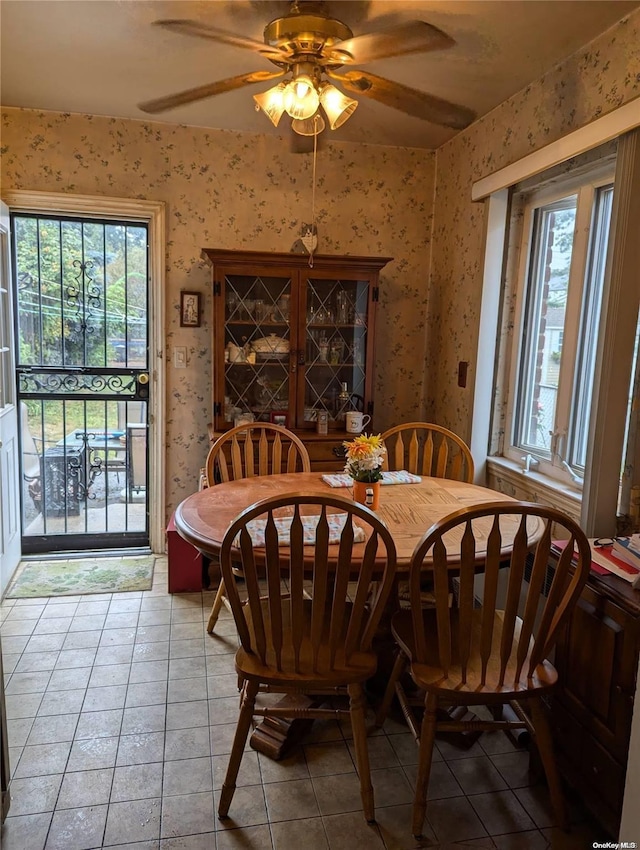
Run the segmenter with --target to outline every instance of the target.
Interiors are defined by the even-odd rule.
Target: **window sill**
[[[582,499],[582,492],[569,484],[565,484],[533,470],[528,472],[524,471],[521,465],[502,457],[487,457],[488,485],[517,498],[540,502],[564,511],[577,520],[580,519]]]

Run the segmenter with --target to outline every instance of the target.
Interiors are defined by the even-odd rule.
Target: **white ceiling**
[[[1,43],[1,101],[3,105],[112,116],[281,135],[289,132],[283,121],[277,130],[262,113],[256,113],[251,95],[270,88],[271,83],[254,85],[151,117],[137,109],[137,103],[250,71],[275,69],[270,62],[249,50],[179,34],[151,26],[156,19],[189,18],[261,41],[266,22],[287,12],[290,4],[273,0],[1,0],[0,5]],[[329,12],[349,25],[356,35],[409,20],[424,20],[442,29],[456,41],[455,46],[445,51],[396,57],[367,64],[363,69],[469,108],[482,116],[640,5],[640,0],[369,0],[329,0]],[[436,148],[457,132],[406,115],[362,97],[356,113],[330,138],[377,144]]]

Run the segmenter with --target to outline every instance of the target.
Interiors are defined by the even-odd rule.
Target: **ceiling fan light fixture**
[[[330,83],[325,83],[321,86],[320,95],[320,101],[325,112],[329,120],[329,125],[332,130],[336,129],[346,122],[356,109],[358,105],[357,101],[348,97],[342,92]]]
[[[267,91],[253,96],[256,106],[256,111],[262,110],[276,127],[285,110],[284,99],[284,92],[287,87],[287,82],[281,82]]]
[[[304,120],[298,119],[293,119],[291,125],[293,131],[302,136],[318,136],[325,128],[325,122],[319,112],[316,112],[316,114],[309,118]]]
[[[319,95],[312,79],[308,75],[304,74],[298,76],[287,84],[283,93],[284,110],[294,119],[304,120],[312,117],[317,111],[320,101]]]

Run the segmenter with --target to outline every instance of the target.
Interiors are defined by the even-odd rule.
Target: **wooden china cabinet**
[[[373,418],[373,377],[375,321],[379,290],[379,272],[392,258],[316,255],[311,266],[307,254],[230,251],[204,248],[203,255],[212,265],[213,291],[213,427],[216,435],[244,421],[269,421],[283,424],[303,438],[315,470],[338,470],[342,468],[342,441],[346,439],[345,412],[359,409]],[[318,433],[325,418],[327,434]]]

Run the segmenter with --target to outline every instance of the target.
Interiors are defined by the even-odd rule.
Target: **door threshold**
[[[21,560],[24,561],[43,561],[70,560],[83,558],[90,554],[92,558],[103,558],[126,557],[148,556],[154,554],[149,547],[135,547],[137,548],[117,549],[97,549],[74,550],[48,553],[44,552],[39,553],[23,554]]]

